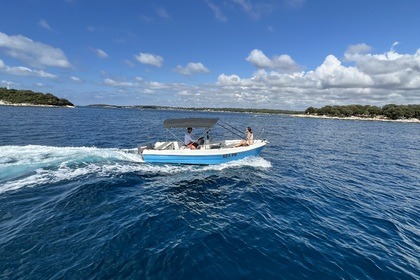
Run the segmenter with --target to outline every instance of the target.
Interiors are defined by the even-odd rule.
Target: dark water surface
[[[304,279],[420,279],[420,124],[294,118],[280,115],[266,115],[122,109],[79,108],[73,109],[46,108],[0,107],[0,279]],[[137,144],[164,139],[166,135],[162,125],[164,118],[199,117],[217,117],[238,128],[252,127],[256,139],[265,128],[263,136],[271,142],[259,156],[219,166],[189,166],[145,164],[135,153]],[[215,129],[215,137],[231,136],[222,130]]]

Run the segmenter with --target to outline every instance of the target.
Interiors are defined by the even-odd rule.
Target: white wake
[[[0,194],[5,192],[22,188],[56,183],[61,181],[72,180],[88,176],[97,177],[112,177],[128,173],[173,175],[179,173],[185,173],[209,171],[218,171],[230,168],[238,168],[246,166],[258,168],[271,168],[271,163],[260,157],[251,157],[219,165],[205,166],[178,165],[160,164],[145,164],[141,157],[137,153],[137,149],[100,148],[92,147],[58,147],[34,145],[28,145],[26,146],[0,146]]]

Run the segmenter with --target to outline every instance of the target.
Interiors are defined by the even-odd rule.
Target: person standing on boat
[[[253,144],[253,136],[252,129],[250,127],[246,127],[246,140],[241,141],[241,143],[237,144],[236,147],[244,146],[248,146]]]
[[[187,129],[187,133],[186,131],[184,139],[184,144],[191,149],[197,149],[199,145],[203,143],[203,137],[199,138],[196,141],[194,136],[192,133],[192,127],[188,127]]]

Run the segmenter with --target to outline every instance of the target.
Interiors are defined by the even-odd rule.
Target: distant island
[[[148,109],[155,110],[174,110],[197,111],[221,112],[251,113],[262,114],[302,114],[305,112],[301,111],[284,110],[276,109],[266,109],[244,108],[220,108],[198,107],[176,107],[166,106],[144,105],[132,105],[122,106],[118,105],[96,104],[92,104],[87,107],[108,108],[120,108],[137,109],[150,110]]]
[[[34,92],[30,90],[24,90],[8,89],[0,86],[0,105],[30,106],[42,106],[65,107],[73,107],[75,105],[66,99],[57,97],[52,94],[48,93],[45,94],[37,92]]]
[[[166,106],[144,105],[126,105],[91,104],[87,107],[108,108],[122,108],[148,110],[174,110],[197,111],[222,112],[252,113],[261,114],[285,114],[300,117],[329,118],[343,119],[362,120],[396,121],[409,122],[420,122],[420,105],[400,105],[390,104],[386,105],[381,108],[376,106],[366,105],[358,105],[334,106],[328,105],[318,109],[313,107],[309,107],[304,111],[282,110],[276,109],[264,109],[242,108],[210,108],[200,107],[196,108],[188,107],[174,107]]]
[[[387,104],[380,108],[380,107],[368,105],[358,105],[334,106],[328,105],[318,109],[319,108],[310,107],[305,110],[304,114],[299,116],[308,117],[314,117],[337,118],[368,120],[386,120],[401,121],[420,122],[420,104],[404,105]]]
[[[102,104],[93,104],[86,107],[109,108],[122,108],[148,110],[173,110],[196,111],[223,112],[249,113],[262,114],[285,114],[300,117],[331,118],[346,119],[369,120],[397,121],[416,122],[420,122],[420,104],[402,105],[388,104],[382,107],[367,105],[347,105],[343,106],[335,105],[328,105],[321,108],[308,107],[305,111],[300,111],[273,109],[236,108],[182,107],[161,106],[151,105],[129,105],[125,106]],[[45,94],[28,90],[19,90],[0,87],[0,105],[33,106],[41,106],[74,107],[73,103],[63,98],[59,98],[49,93]]]

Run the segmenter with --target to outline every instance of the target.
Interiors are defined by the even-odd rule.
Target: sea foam
[[[101,148],[91,147],[58,147],[34,145],[28,145],[26,146],[0,146],[0,153],[2,156],[0,159],[0,194],[8,191],[15,190],[25,187],[32,187],[56,183],[67,180],[75,180],[83,176],[111,177],[132,172],[141,174],[166,174],[170,175],[177,174],[193,173],[207,171],[218,171],[230,168],[237,168],[245,166],[259,168],[271,168],[271,162],[259,157],[251,157],[218,165],[204,166],[182,165],[158,164],[146,164],[138,154],[136,149]]]

